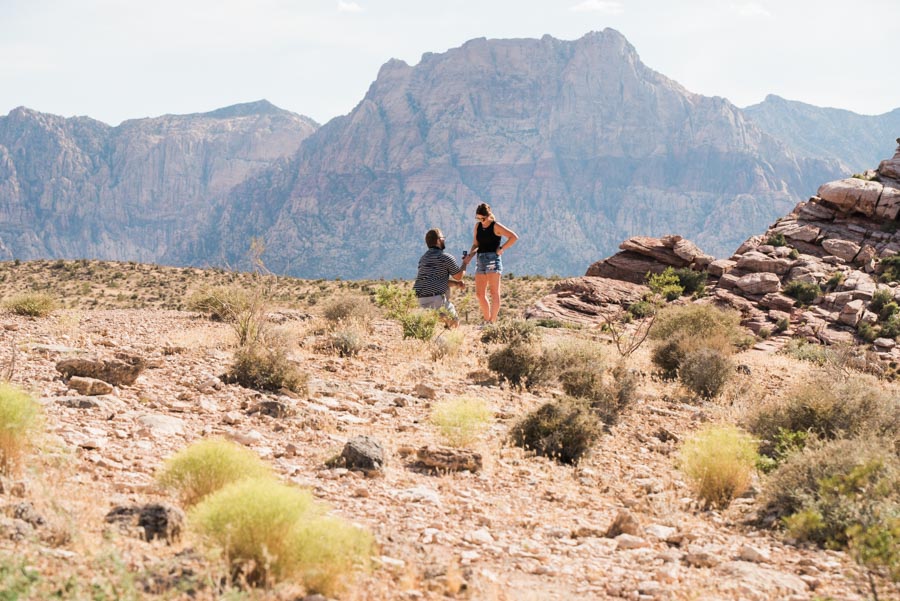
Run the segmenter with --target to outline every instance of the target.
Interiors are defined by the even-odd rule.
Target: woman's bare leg
[[[497,273],[491,273],[483,275],[487,281],[487,285],[490,289],[490,317],[488,321],[494,324],[497,320],[500,308],[501,300],[500,302],[501,282],[501,274]]]
[[[487,296],[488,274],[475,274],[475,294],[485,321],[490,321],[491,313],[491,308]]]

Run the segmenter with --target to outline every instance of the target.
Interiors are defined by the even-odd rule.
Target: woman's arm
[[[469,253],[470,261],[471,258],[476,252],[478,248],[477,233],[478,224],[476,224],[473,230],[473,242],[470,248]]]
[[[494,222],[494,230],[498,235],[507,237],[508,239],[498,247],[497,252],[498,255],[502,255],[504,251],[517,242],[518,238],[516,233],[497,222]]]

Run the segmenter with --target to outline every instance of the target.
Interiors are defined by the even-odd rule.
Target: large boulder
[[[98,379],[115,386],[132,385],[145,367],[145,361],[140,357],[123,353],[118,353],[115,359],[83,358],[77,358],[63,359],[56,364],[56,369],[67,378],[75,376]]]

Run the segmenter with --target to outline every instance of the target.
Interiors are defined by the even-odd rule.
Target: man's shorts
[[[454,306],[450,301],[447,295],[437,295],[433,296],[416,298],[421,308],[438,310],[445,309],[453,319],[458,321],[458,315]]]
[[[496,253],[484,252],[478,252],[476,259],[476,274],[486,274],[493,273],[502,274],[502,264],[501,257]]]

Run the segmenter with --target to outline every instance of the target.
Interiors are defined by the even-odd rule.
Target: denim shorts
[[[502,274],[502,265],[501,256],[496,253],[486,252],[478,252],[476,259],[477,263],[476,274],[486,274],[493,273]]]
[[[436,296],[422,297],[417,298],[420,308],[438,310],[445,309],[454,320],[458,320],[458,315],[454,306],[450,301],[447,295],[434,295]]]

